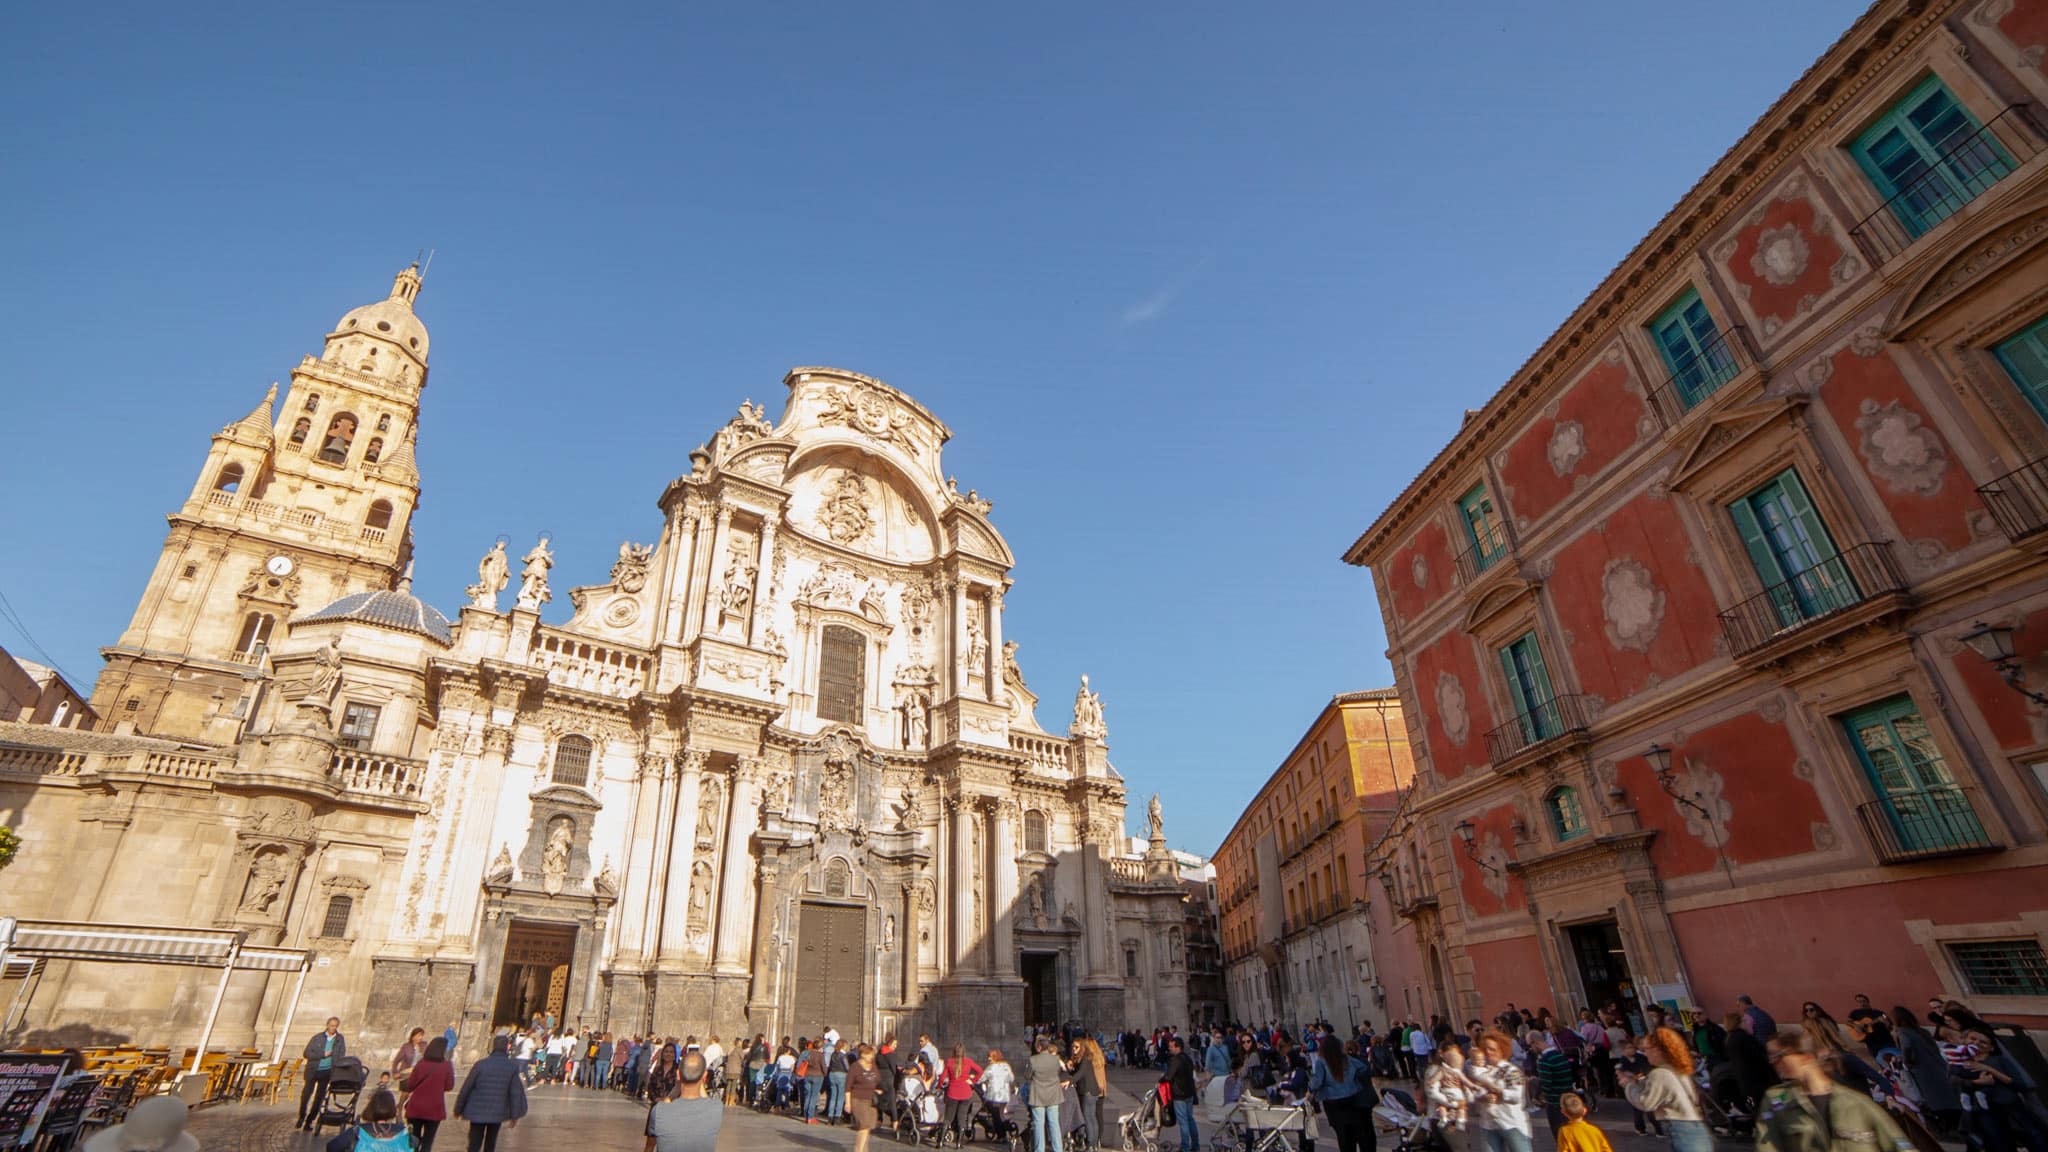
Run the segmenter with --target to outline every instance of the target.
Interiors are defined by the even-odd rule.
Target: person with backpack
[[[452,1066],[447,1057],[447,1041],[438,1037],[428,1043],[424,1053],[408,1072],[402,1084],[406,1096],[402,1111],[412,1135],[415,1152],[431,1152],[437,1129],[446,1118],[446,1094],[455,1088]]]
[[[406,1125],[400,1120],[397,1101],[390,1092],[379,1090],[372,1095],[359,1124],[343,1131],[328,1141],[326,1147],[327,1152],[418,1152]]]
[[[494,1152],[500,1127],[508,1123],[515,1127],[527,1111],[527,1098],[521,1070],[510,1054],[510,1037],[501,1035],[493,1038],[491,1054],[471,1067],[457,1095],[456,1110],[458,1116],[468,1122],[468,1152]]]

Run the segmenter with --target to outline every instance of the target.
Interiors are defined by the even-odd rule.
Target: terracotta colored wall
[[[1908,937],[1903,920],[1929,920],[1937,926],[2011,920],[2019,911],[2048,908],[2048,867],[2002,873],[1991,879],[1951,874],[1672,914],[1672,919],[1695,995],[1716,1014],[1731,1009],[1736,995],[1750,994],[1783,1024],[1796,1018],[1799,1002],[1810,998],[1829,1006],[1838,1019],[1853,993],[1866,992],[1881,1007],[1903,1004],[1917,1009],[1943,986],[1923,947]]]
[[[1484,735],[1494,724],[1478,669],[1472,642],[1462,631],[1449,632],[1415,656],[1411,684],[1427,717],[1425,739],[1432,765],[1441,777],[1449,781],[1473,769],[1485,770],[1488,762]]]
[[[1475,826],[1472,850],[1480,858],[1476,861],[1460,841],[1453,850],[1463,904],[1476,917],[1526,907],[1521,879],[1505,868],[1515,855],[1515,841],[1511,826],[1515,813],[1511,806],[1503,805],[1467,818]],[[1498,874],[1481,867],[1481,860],[1493,865]]]
[[[1620,454],[1656,428],[1643,397],[1628,390],[1629,370],[1617,346],[1564,392],[1498,458],[1501,503],[1519,527],[1540,519],[1607,468]]]
[[[1468,946],[1466,952],[1474,967],[1475,986],[1484,998],[1481,1019],[1501,1012],[1510,1001],[1519,1006],[1543,1006],[1552,1002],[1539,944],[1533,935]],[[1465,1021],[1461,1019],[1453,1023],[1461,1028]]]
[[[1807,177],[1801,172],[1783,182],[1763,205],[1751,211],[1733,236],[1713,249],[1761,342],[1767,344],[1799,318],[1810,313],[1839,290],[1855,282],[1866,270],[1863,261],[1846,248],[1839,223],[1818,209],[1808,196]]]
[[[1975,700],[2000,747],[2010,749],[2029,747],[2039,742],[2036,719],[2024,697],[2003,681],[1995,668],[1965,646],[1951,658],[1959,678]],[[2048,640],[2048,608],[2026,616],[2014,638],[2015,652],[2023,659],[2030,685],[2048,683]]]
[[[1798,775],[1799,755],[1782,720],[1751,711],[1675,741],[1667,737],[1682,792],[1704,791],[1706,804],[1720,812],[1728,857],[1736,863],[1747,863],[1812,852],[1818,838],[1830,840],[1836,835],[1811,783]],[[1712,841],[1716,832],[1702,828],[1703,836],[1686,831],[1688,812],[1662,791],[1645,759],[1638,757],[1617,763],[1617,780],[1635,802],[1642,824],[1661,831],[1649,849],[1660,874],[1667,877],[1708,871],[1720,868]],[[1781,710],[1765,707],[1782,718]]]
[[[1945,550],[1961,549],[1972,541],[1967,517],[1981,508],[1970,480],[1955,460],[1950,446],[1929,419],[1926,409],[1882,345],[1854,342],[1833,354],[1820,398],[1871,477],[1877,493],[1891,514],[1908,549],[1930,540]]]
[[[2037,65],[2048,75],[2048,0],[2010,0],[2010,8],[1997,22],[1997,27],[2012,43],[2023,51],[2034,50]]]
[[[1716,603],[1699,567],[1688,559],[1691,543],[1671,501],[1644,495],[1636,498],[1559,550],[1549,585],[1556,610],[1569,638],[1566,654],[1584,691],[1612,704],[1714,658],[1718,631]]]
[[[1449,534],[1440,521],[1432,520],[1418,530],[1405,546],[1395,554],[1384,570],[1375,572],[1373,577],[1387,588],[1400,622],[1410,620],[1436,602],[1452,588],[1455,576],[1455,553],[1463,544],[1453,547]]]
[[[1374,976],[1384,995],[1384,1004],[1376,1003],[1366,1009],[1365,1016],[1378,1027],[1390,1018],[1405,1014],[1411,991],[1418,1003],[1426,1003],[1424,967],[1412,922],[1394,916],[1392,893],[1385,887],[1374,883],[1369,909]]]

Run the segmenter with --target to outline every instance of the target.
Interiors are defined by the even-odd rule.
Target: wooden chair
[[[251,1074],[244,1086],[243,1099],[255,1098],[265,1102],[273,1102],[281,1093],[288,1094],[288,1090],[304,1062],[303,1057],[267,1065]]]

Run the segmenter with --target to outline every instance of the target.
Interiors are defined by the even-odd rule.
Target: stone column
[[[752,604],[752,618],[747,629],[748,642],[757,647],[763,645],[768,618],[768,605],[772,562],[776,531],[776,520],[772,515],[763,519],[760,532],[756,579]]]
[[[1104,908],[1108,901],[1109,872],[1103,845],[1092,833],[1085,818],[1081,831],[1084,838],[1082,845],[1083,898],[1082,921],[1084,925],[1083,938],[1086,943],[1086,969],[1093,979],[1111,979],[1114,971],[1111,958],[1114,953],[1114,941],[1108,938],[1110,934],[1098,928],[1105,923]]]
[[[988,667],[985,671],[988,701],[999,705],[1006,704],[1007,698],[1004,672],[1002,618],[1004,597],[1001,585],[991,586],[987,602]]]
[[[918,947],[920,924],[918,904],[914,882],[901,885],[901,906],[900,927],[897,942],[902,978],[901,991],[897,1002],[905,1006],[914,1003],[919,981],[919,968]]]
[[[496,821],[498,798],[505,773],[505,763],[512,739],[512,729],[488,723],[483,735],[483,753],[474,776],[474,790],[465,815],[466,830],[458,860],[452,870],[453,884],[446,934],[464,938],[476,930],[476,915],[482,894],[481,883],[493,850],[490,840]],[[495,972],[487,976],[479,969],[478,980],[495,980]]]
[[[950,879],[953,912],[951,938],[951,967],[956,976],[973,968],[973,949],[977,941],[973,926],[974,886],[978,882],[977,871],[972,855],[972,804],[965,796],[952,799],[949,804],[949,818],[952,822],[952,872]]]
[[[764,859],[758,869],[757,900],[758,909],[753,944],[751,989],[748,1004],[750,1018],[755,1021],[767,1020],[779,1006],[775,981],[775,964],[773,927],[781,869]],[[766,1030],[772,1033],[775,1029],[763,1029],[757,1022],[755,1030]]]
[[[684,634],[689,614],[690,576],[695,564],[699,534],[699,519],[686,511],[678,517],[677,531],[679,538],[674,547],[662,594],[662,604],[665,615],[664,635],[669,643],[684,642],[688,637]]]
[[[1018,895],[1014,824],[1015,804],[1008,800],[999,800],[990,810],[992,853],[993,857],[989,927],[991,971],[999,979],[1016,979],[1018,974],[1013,932],[1013,914]]]
[[[965,698],[968,688],[968,669],[965,662],[968,651],[967,624],[967,583],[963,580],[956,579],[951,582],[953,595],[953,623],[948,664],[953,697]],[[959,738],[957,731],[953,736]]]
[[[705,575],[700,588],[694,590],[690,598],[692,625],[687,639],[693,639],[704,632],[708,625],[711,631],[716,631],[714,600],[720,592],[718,583],[722,575],[721,567],[729,542],[732,508],[722,507],[717,510],[713,537],[708,552],[708,562],[703,568]]]
[[[745,953],[749,943],[748,895],[753,871],[749,841],[759,819],[758,776],[761,764],[752,757],[741,757],[731,777],[728,821],[721,852],[714,969],[721,974],[745,975],[748,970]]]
[[[659,868],[667,859],[675,821],[674,806],[677,773],[673,757],[664,755],[660,767],[660,783],[649,851],[650,869]],[[661,935],[660,923],[666,888],[674,884],[677,878],[664,872],[658,879],[651,875],[640,913],[644,921],[641,954],[643,962],[650,964],[658,958]]]
[[[662,913],[659,954],[663,961],[676,961],[682,958],[687,947],[688,903],[693,875],[696,810],[699,802],[702,771],[706,761],[705,752],[687,747],[679,758],[679,775],[676,803],[668,831],[667,884]]]
[[[630,817],[629,855],[625,862],[625,883],[619,907],[619,937],[614,953],[614,964],[637,961],[642,953],[644,931],[648,926],[644,913],[648,900],[648,893],[654,882],[655,858],[654,854],[655,824],[659,809],[661,765],[667,758],[659,752],[643,751],[638,758],[639,769],[634,788],[634,807]]]

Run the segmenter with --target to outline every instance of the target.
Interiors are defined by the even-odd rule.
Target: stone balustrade
[[[425,765],[422,761],[376,754],[349,749],[337,750],[328,772],[329,781],[347,793],[407,800],[420,800],[423,788]]]
[[[1071,775],[1070,745],[1061,739],[1012,730],[1009,734],[1010,749],[1027,757],[1033,770],[1063,777]]]
[[[224,761],[216,757],[179,751],[150,751],[108,754],[101,762],[100,770],[107,773],[133,773],[199,782],[211,782]]]
[[[4,744],[0,744],[0,772],[21,775],[71,777],[79,775],[87,768],[89,757],[87,753],[57,748]]]

